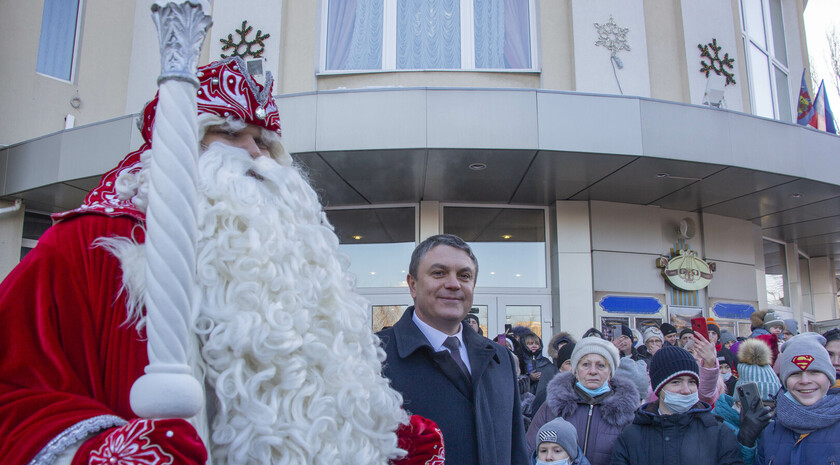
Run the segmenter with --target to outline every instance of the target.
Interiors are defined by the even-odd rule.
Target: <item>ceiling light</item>
[[[360,235],[354,235],[350,237],[354,238],[352,239],[359,240],[360,240],[364,237]]]
[[[670,177],[669,173],[661,172],[662,173],[657,173],[656,176],[658,178],[665,178]]]
[[[517,273],[514,275],[517,277],[521,277],[521,274]]]
[[[505,234],[501,236],[504,240],[507,240],[512,238],[512,235],[508,234]]]
[[[485,163],[477,162],[478,163],[473,163],[469,165],[469,169],[475,171],[480,171],[484,170],[488,167]]]
[[[803,197],[804,194],[800,193],[794,193],[789,196],[797,199]]]

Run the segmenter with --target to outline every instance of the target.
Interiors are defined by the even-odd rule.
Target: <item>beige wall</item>
[[[685,46],[683,36],[683,25],[680,1],[665,2],[658,0],[645,0],[644,6],[650,76],[651,97],[659,99],[684,102],[690,102],[690,96],[687,84]]]
[[[22,242],[24,211],[24,208],[22,205],[19,210],[6,212],[0,215],[0,279],[4,279],[19,262],[20,258]],[[0,209],[8,208],[13,209],[14,203],[12,202],[0,201]]]
[[[83,5],[83,20],[77,62],[77,71],[71,83],[36,74],[36,70],[43,1],[4,1],[0,7],[0,28],[7,39],[0,44],[0,59],[4,64],[0,69],[0,80],[5,83],[0,89],[0,96],[6,116],[0,119],[0,144],[10,144],[26,140],[63,129],[65,114],[75,115],[77,126],[100,121],[123,115],[125,101],[128,64],[131,47],[134,9],[127,6],[125,1],[103,0],[84,0]],[[79,109],[71,108],[70,101],[77,93],[82,103]],[[14,109],[14,117],[9,117],[9,109]]]

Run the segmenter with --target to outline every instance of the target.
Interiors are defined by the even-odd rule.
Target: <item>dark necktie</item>
[[[461,357],[459,348],[460,342],[458,338],[454,336],[450,336],[444,341],[443,346],[449,349],[451,356],[463,373],[467,378],[467,379],[471,379],[469,371]]]

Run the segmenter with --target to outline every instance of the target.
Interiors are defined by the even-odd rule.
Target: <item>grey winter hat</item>
[[[774,312],[768,312],[763,319],[764,325],[764,329],[768,330],[772,327],[777,326],[781,326],[783,330],[785,328],[785,324],[784,320],[780,319]]]
[[[781,381],[787,390],[786,381],[792,374],[804,371],[817,371],[826,374],[832,386],[836,383],[836,371],[833,366],[827,351],[824,346],[825,338],[817,333],[807,332],[793,337],[783,344],[779,355],[781,359],[780,374]]]
[[[785,329],[795,336],[799,334],[798,329],[798,322],[794,319],[784,319],[785,327]]]
[[[643,341],[646,343],[649,339],[654,338],[658,338],[662,342],[664,342],[664,337],[662,333],[658,328],[652,326],[647,328],[646,328],[643,334]]]
[[[635,361],[630,357],[622,357],[620,361],[619,366],[615,373],[615,378],[624,378],[630,380],[636,387],[639,393],[640,400],[645,399],[651,386],[649,376],[647,372],[647,364],[643,361]]]
[[[610,377],[614,376],[616,370],[618,366],[620,358],[619,352],[613,343],[597,337],[590,336],[582,339],[577,343],[571,356],[571,362],[572,370],[575,371],[581,358],[589,354],[598,354],[605,358],[610,368]]]
[[[737,340],[735,336],[730,332],[727,330],[722,330],[721,333],[720,338],[720,342],[723,346],[724,345],[729,342],[736,342]]]
[[[547,442],[558,444],[568,453],[570,459],[569,462],[573,462],[577,459],[578,451],[577,432],[573,425],[560,417],[558,417],[553,420],[543,425],[539,430],[536,437],[537,446],[538,448],[540,443]]]

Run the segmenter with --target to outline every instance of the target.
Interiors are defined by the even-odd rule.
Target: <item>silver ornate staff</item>
[[[159,95],[153,132],[153,153],[150,159],[150,184],[146,223],[146,246],[147,252],[145,305],[146,309],[149,364],[140,378],[132,386],[130,397],[131,406],[135,413],[144,418],[186,418],[196,415],[204,403],[202,387],[193,376],[187,358],[193,318],[193,291],[195,270],[196,206],[196,178],[198,151],[196,93],[199,83],[196,77],[196,68],[202,42],[211,23],[208,0],[169,1],[156,0],[152,7],[152,15],[158,30],[161,51],[162,73],[158,79]]]

